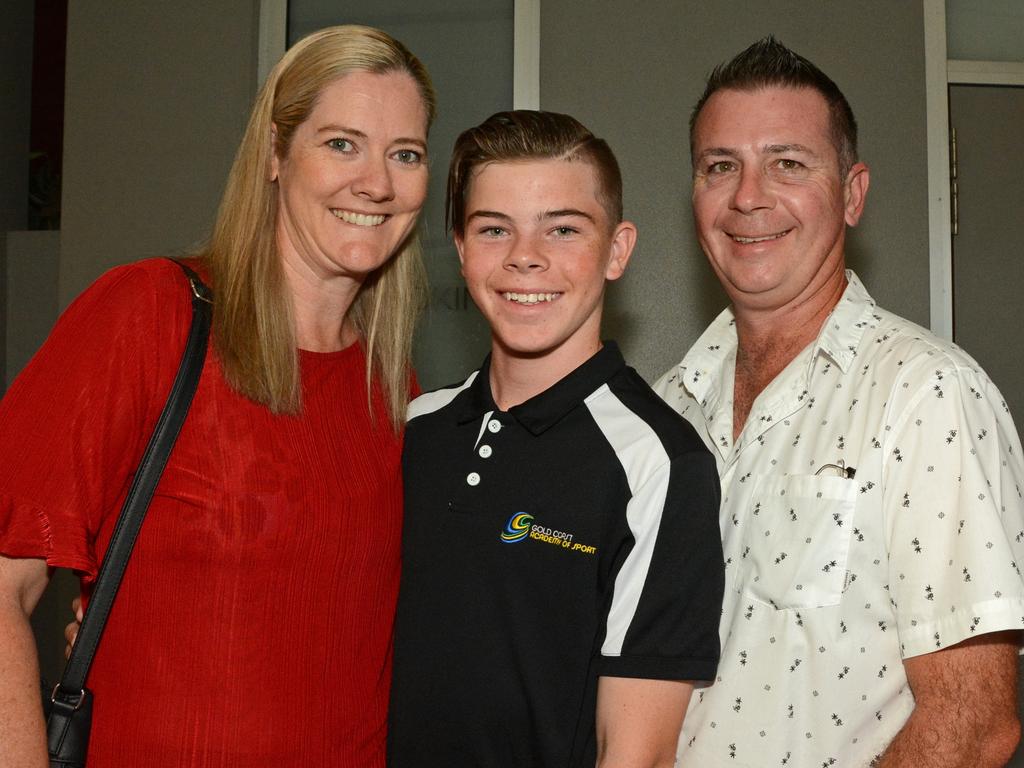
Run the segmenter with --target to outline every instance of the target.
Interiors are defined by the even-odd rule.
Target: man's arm
[[[878,768],[996,768],[1006,765],[1021,736],[1017,708],[1018,646],[1020,639],[1017,630],[982,635],[937,652],[905,659],[903,663],[915,701],[915,708],[909,719],[879,761]]]
[[[47,768],[48,762],[40,698],[38,662],[34,638],[30,627],[29,618],[49,579],[49,573],[45,560],[32,558],[16,559],[0,555],[0,746],[0,768]]]
[[[675,761],[676,749],[683,720],[693,688],[690,682],[601,676],[598,683],[596,721],[598,768],[637,768],[672,767]]]

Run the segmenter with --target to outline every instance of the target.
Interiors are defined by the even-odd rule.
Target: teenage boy
[[[713,680],[718,659],[723,567],[718,523],[719,489],[714,460],[690,426],[667,407],[623,360],[616,346],[599,338],[605,283],[623,275],[636,239],[636,227],[622,220],[621,176],[610,147],[569,116],[540,112],[502,112],[458,137],[449,172],[447,213],[469,291],[492,329],[492,351],[480,369],[459,385],[423,395],[410,405],[404,459],[406,504],[402,582],[397,615],[389,740],[389,766],[672,766],[680,725],[695,682]]]

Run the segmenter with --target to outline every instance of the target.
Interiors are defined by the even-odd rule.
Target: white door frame
[[[1007,85],[1024,86],[1024,63],[947,60],[947,45],[945,0],[923,0],[924,20],[926,107],[927,130],[929,237],[930,259],[930,329],[942,338],[953,339],[952,252],[950,205],[950,178],[948,85],[954,84]]]
[[[540,109],[540,0],[514,0],[514,59],[513,82],[513,109]]]

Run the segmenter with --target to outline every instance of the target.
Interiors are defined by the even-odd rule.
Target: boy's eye
[[[497,237],[503,235],[505,232],[504,228],[497,226],[491,226],[484,228],[481,232],[482,234],[489,237]]]
[[[421,162],[422,156],[420,152],[409,149],[403,149],[395,153],[394,157],[400,162],[404,164],[415,164]]]
[[[331,148],[343,152],[350,152],[355,148],[350,140],[343,138],[335,138],[328,140],[327,145]]]
[[[578,231],[574,228],[569,226],[560,226],[555,228],[554,233],[560,236],[567,236],[575,233]]]

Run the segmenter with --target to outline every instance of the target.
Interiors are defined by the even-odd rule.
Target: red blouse
[[[228,389],[215,354],[210,352],[193,405],[144,523],[88,680],[96,697],[89,766],[383,766],[391,632],[398,581],[401,514],[400,438],[392,432],[380,394],[374,392],[372,417],[367,407],[364,354],[355,345],[334,354],[300,353],[303,407],[301,416],[277,416]],[[167,395],[184,345],[191,314],[187,285],[178,266],[158,258],[111,270],[65,312],[45,345],[0,402],[0,553],[15,557],[42,557],[51,565],[80,570],[87,594],[144,446]]]

